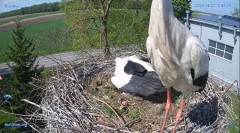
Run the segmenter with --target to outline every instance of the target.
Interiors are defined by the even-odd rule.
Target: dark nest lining
[[[212,123],[216,121],[218,112],[220,112],[218,106],[218,102],[217,98],[212,98],[214,99],[210,99],[206,101],[202,101],[202,102],[195,105],[194,109],[189,112],[188,116],[191,122],[192,122],[200,126],[208,126],[212,124]]]

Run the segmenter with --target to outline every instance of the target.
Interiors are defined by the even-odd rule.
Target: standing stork
[[[174,15],[172,3],[172,0],[152,0],[150,19],[148,33],[149,35],[146,42],[146,47],[148,55],[151,61],[151,64],[159,76],[163,84],[167,89],[167,97],[166,110],[161,132],[164,130],[167,117],[168,113],[170,109],[171,101],[171,94],[170,87],[172,87],[179,91],[183,93],[183,98],[180,107],[176,116],[174,127],[172,132],[175,132],[176,127],[179,120],[181,116],[182,110],[185,103],[185,98],[188,98],[193,92],[204,88],[206,84],[208,76],[209,64],[209,56],[206,48],[202,42],[181,23]]]

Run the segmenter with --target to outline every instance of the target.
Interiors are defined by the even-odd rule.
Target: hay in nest
[[[112,105],[108,103],[102,98],[100,98],[88,92],[86,88],[91,82],[91,81],[98,73],[102,74],[106,73],[111,75],[114,70],[114,60],[116,56],[143,55],[138,52],[128,52],[128,50],[120,51],[122,50],[114,50],[115,56],[105,59],[95,56],[93,59],[91,56],[74,67],[71,65],[67,64],[55,70],[55,75],[51,77],[46,81],[45,85],[40,88],[44,90],[44,95],[41,104],[37,105],[25,99],[23,101],[38,107],[39,109],[29,115],[31,116],[23,119],[37,132],[46,133],[55,133],[59,132],[64,133],[76,132],[87,133],[108,133],[119,132],[124,133],[157,132],[161,125],[159,123],[152,123],[152,129],[134,128],[134,125],[145,119],[140,117],[134,119],[128,120],[117,111]],[[233,121],[239,120],[230,107],[231,101],[230,96],[225,92],[214,88],[219,86],[210,77],[207,85],[205,89],[202,93],[198,93],[192,96],[186,106],[177,128],[177,132],[190,132],[194,133],[199,132],[220,132],[227,132],[228,125]],[[115,115],[111,116],[99,107],[96,103],[105,105]],[[169,118],[170,123],[166,127],[166,132],[170,132],[173,126],[173,122],[172,122],[175,116]],[[44,127],[39,127],[38,123],[44,123]],[[155,119],[159,119],[157,115]],[[133,49],[129,51],[134,51]]]

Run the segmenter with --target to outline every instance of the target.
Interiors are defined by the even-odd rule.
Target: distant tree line
[[[45,3],[37,5],[29,6],[31,7],[26,7],[19,9],[7,12],[5,12],[0,14],[0,18],[8,17],[18,15],[30,14],[34,13],[49,12],[55,11],[59,11],[60,7],[59,9],[59,2],[55,2],[53,3]]]

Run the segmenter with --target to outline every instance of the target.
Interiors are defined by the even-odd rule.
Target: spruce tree
[[[11,75],[11,79],[10,81],[12,85],[11,90],[11,92],[14,96],[15,94],[14,103],[21,109],[21,113],[24,106],[23,106],[18,103],[22,103],[19,101],[23,98],[26,98],[30,100],[37,99],[36,95],[36,91],[33,91],[33,87],[28,83],[32,82],[34,85],[34,80],[32,79],[37,79],[41,78],[41,72],[43,71],[43,67],[39,67],[38,63],[35,63],[38,55],[36,54],[35,49],[35,44],[34,44],[32,39],[26,37],[25,32],[25,28],[21,26],[20,22],[18,20],[16,23],[16,29],[13,29],[13,35],[12,37],[14,42],[13,45],[9,45],[10,52],[8,53],[7,54],[12,63],[8,63],[9,67],[10,67],[12,72]]]
[[[34,78],[39,78],[43,69],[42,68],[38,68],[38,63],[35,64],[37,56],[38,56],[35,52],[35,44],[34,44],[32,39],[27,38],[25,35],[25,28],[21,26],[21,25],[17,20],[16,25],[17,25],[16,29],[13,30],[13,36],[14,45],[10,46],[9,45],[10,51],[10,53],[8,53],[8,56],[13,63],[14,64],[9,65],[12,71],[16,81],[14,81],[18,84],[26,84],[33,80],[31,79]]]

